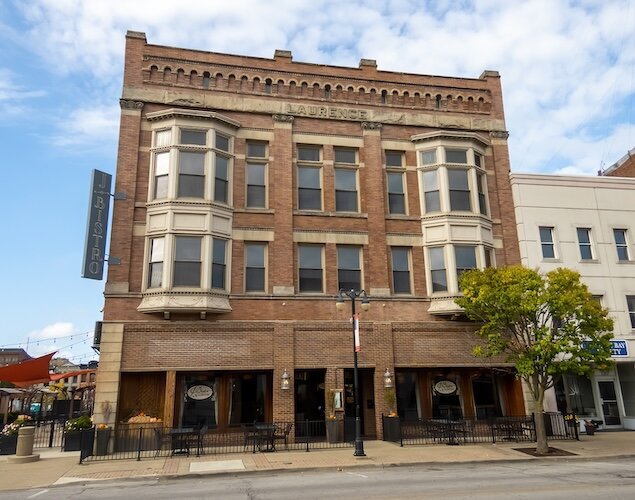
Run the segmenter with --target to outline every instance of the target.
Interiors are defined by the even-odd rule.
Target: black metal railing
[[[139,460],[147,458],[167,457],[177,455],[208,455],[252,452],[250,453],[290,450],[308,451],[317,449],[353,447],[354,434],[344,420],[324,421],[306,421],[243,424],[229,432],[219,432],[213,429],[174,428],[146,425],[121,425],[114,430],[108,429],[96,429],[92,448],[88,445],[86,452],[83,445],[81,461],[132,459]]]
[[[468,443],[525,442],[536,442],[535,422],[533,415],[499,417],[487,419],[465,418],[453,420],[449,419],[429,419],[407,420],[382,415],[383,430],[384,440],[397,443],[401,445],[422,444],[445,444],[452,445]],[[548,439],[578,439],[577,428],[568,424],[560,413],[544,413],[546,431]]]
[[[64,420],[53,419],[51,420],[41,420],[35,421],[34,448],[46,448],[61,447],[63,438],[63,434]]]

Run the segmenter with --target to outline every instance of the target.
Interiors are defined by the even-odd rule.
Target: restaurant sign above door
[[[434,384],[434,391],[438,394],[447,395],[451,395],[457,392],[457,387],[456,383],[450,380],[446,379],[442,379]]]

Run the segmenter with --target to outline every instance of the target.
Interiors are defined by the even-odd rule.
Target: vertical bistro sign
[[[87,225],[82,273],[82,277],[92,279],[101,280],[103,276],[103,272],[105,260],[105,249],[108,221],[112,175],[93,169],[91,179],[91,192]]]

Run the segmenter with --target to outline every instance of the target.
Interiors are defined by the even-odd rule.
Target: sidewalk
[[[41,455],[40,461],[26,464],[9,464],[4,457],[0,457],[0,491],[51,486],[74,482],[150,477],[170,477],[201,474],[240,473],[259,471],[272,471],[327,468],[334,469],[361,466],[390,466],[423,463],[444,463],[531,460],[554,460],[559,458],[535,458],[513,448],[531,448],[533,443],[504,443],[454,446],[440,445],[399,446],[395,444],[381,441],[366,441],[363,446],[367,457],[353,457],[353,448],[301,451],[281,451],[273,453],[236,453],[221,455],[214,455],[134,460],[114,460],[79,463],[79,452],[64,453],[57,450],[46,449],[34,450]],[[635,431],[597,432],[594,436],[581,435],[579,441],[550,441],[549,446],[575,454],[564,459],[572,460],[635,455]]]

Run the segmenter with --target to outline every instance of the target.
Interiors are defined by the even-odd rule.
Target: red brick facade
[[[492,367],[504,367],[502,360],[475,359],[470,352],[476,341],[474,325],[463,320],[451,304],[454,293],[433,293],[426,247],[445,248],[447,280],[451,282],[454,246],[474,247],[479,268],[486,264],[490,250],[497,266],[520,263],[509,174],[509,161],[499,75],[490,71],[475,79],[439,77],[378,71],[373,61],[363,60],[357,69],[294,62],[287,51],[277,51],[273,60],[149,45],[143,34],[130,32],[127,37],[116,191],[127,193],[127,200],[115,200],[110,255],[121,259],[121,265],[109,265],[104,324],[123,325],[117,418],[120,422],[135,411],[156,412],[171,425],[179,425],[180,377],[188,374],[267,373],[266,420],[291,421],[298,418],[296,391],[279,387],[284,370],[291,374],[291,387],[305,371],[318,370],[325,378],[319,390],[342,388],[353,362],[350,312],[337,312],[334,298],[338,292],[338,245],[354,244],[360,247],[362,284],[371,299],[371,309],[360,314],[362,347],[359,359],[363,382],[362,397],[366,436],[381,436],[381,414],[388,411],[383,395],[383,373],[387,367],[391,373],[417,373],[423,414],[432,411],[429,389],[436,376],[453,378],[459,386],[464,415],[476,415],[470,380]],[[196,119],[230,136],[229,201],[220,204],[202,200],[153,201],[157,131],[169,126],[174,132],[191,126]],[[148,289],[149,238],[183,234],[219,238],[216,226],[178,230],[181,210],[185,221],[230,220],[226,269],[227,290],[192,291],[169,289],[170,276],[162,276],[162,290]],[[475,179],[485,178],[488,211],[472,206],[470,213],[426,214],[420,154],[428,146],[438,152],[457,148],[471,151],[458,170],[468,172],[471,198],[477,200]],[[321,211],[301,210],[298,205],[298,145],[311,144],[320,147]],[[266,144],[267,206],[261,210],[246,207],[246,160],[248,140]],[[336,210],[335,148],[354,149],[358,211],[346,214]],[[318,244],[323,251],[322,293],[300,293],[298,244]],[[265,289],[260,294],[245,293],[245,242],[266,242]],[[406,214],[390,214],[385,151],[402,152],[402,167]],[[394,294],[391,247],[408,248],[410,294]],[[523,413],[524,409],[518,384],[504,379],[503,413]],[[439,174],[441,205],[449,203],[447,174]],[[437,298],[450,309],[430,309]],[[439,173],[454,168],[439,160]],[[226,153],[216,146],[214,159]],[[169,221],[163,229],[154,221]],[[206,183],[214,176],[206,170]]]

